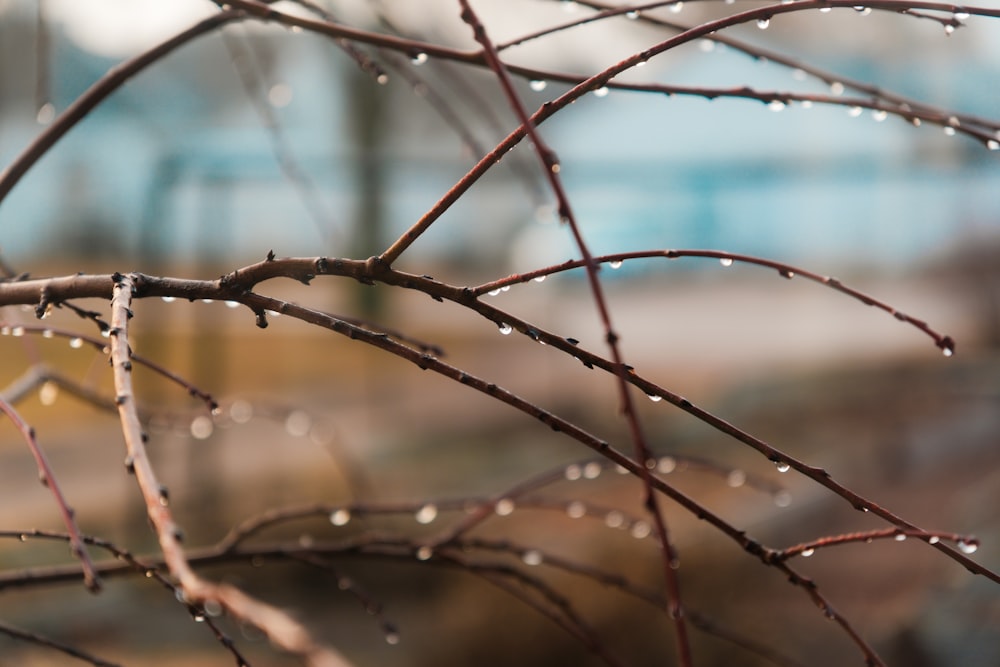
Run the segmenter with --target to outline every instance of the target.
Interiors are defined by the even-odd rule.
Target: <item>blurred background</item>
[[[956,338],[958,354],[946,360],[928,337],[890,316],[815,284],[710,259],[636,260],[601,273],[627,361],[645,376],[812,465],[923,528],[977,534],[985,544],[974,557],[998,570],[1000,470],[1000,154],[962,135],[822,104],[773,110],[760,102],[613,91],[588,96],[540,126],[559,158],[571,203],[595,254],[659,248],[709,248],[758,255],[837,277]],[[381,251],[435,203],[488,150],[517,125],[489,73],[426,57],[364,48],[386,77],[367,72],[327,37],[248,20],[200,37],[130,80],[62,139],[0,203],[0,256],[10,273],[37,276],[120,270],[210,279],[267,255],[367,257]],[[405,511],[333,525],[324,517],[279,526],[263,537],[307,545],[371,531],[414,539],[461,517],[448,503],[499,495],[534,475],[554,470],[554,480],[475,532],[625,575],[653,592],[659,591],[657,547],[643,528],[638,484],[607,469],[585,468],[588,450],[493,401],[357,343],[278,316],[262,331],[242,308],[155,300],[136,303],[134,350],[180,374],[221,401],[218,416],[154,373],[137,373],[155,459],[191,548],[213,544],[235,523],[271,508],[317,502],[346,507],[398,502]],[[270,562],[205,570],[295,611],[360,665],[599,663],[556,625],[470,572],[407,558],[337,558],[327,570]],[[996,665],[1000,606],[996,588],[916,540],[836,547],[796,563],[893,665]],[[0,164],[8,165],[50,122],[109,69],[218,10],[203,1],[0,0]],[[113,395],[105,355],[64,335],[0,337],[0,388],[33,424],[85,532],[105,537],[139,554],[154,551],[113,414],[80,394]],[[748,24],[727,35],[955,112],[1000,117],[1000,22],[974,17],[950,37],[934,20],[846,9],[775,17],[765,31]],[[612,380],[523,336],[500,336],[494,323],[421,294],[324,278],[308,287],[277,281],[259,291],[405,332],[442,348],[447,362],[513,391],[628,449]],[[642,423],[670,481],[757,538],[775,546],[885,526],[666,404],[641,401]],[[471,286],[579,256],[526,145],[515,148],[408,250],[395,267]],[[750,637],[790,657],[788,664],[861,664],[859,653],[802,594],[675,506],[664,503],[681,555],[682,586],[694,620]],[[0,589],[0,621],[44,634],[122,664],[228,665],[233,659],[161,587],[122,577],[95,599],[76,585]],[[593,577],[572,577],[512,547],[480,559],[529,569],[569,597],[614,653],[629,665],[670,664],[672,640],[661,613]],[[704,39],[670,52],[623,76],[628,81],[852,95],[792,68]],[[589,75],[674,33],[621,15],[503,51],[509,64]],[[568,272],[483,298],[601,354],[604,336],[582,274]],[[352,1],[322,4],[346,24],[471,50],[475,45],[453,2]],[[0,427],[0,529],[60,528],[57,512],[14,428]],[[509,0],[475,4],[497,43],[593,13],[576,2]],[[0,565],[7,572],[65,562],[65,545],[0,540]],[[708,632],[695,631],[698,665],[773,664]],[[0,634],[0,666],[80,663]],[[226,627],[255,664],[293,664],[250,628]],[[646,14],[689,25],[733,8],[690,1]],[[567,87],[541,78],[516,81],[529,110],[562,93]],[[97,335],[76,316],[59,309],[45,322],[57,330]],[[36,323],[31,309],[7,307],[0,314],[7,328]],[[440,512],[413,514],[429,502]]]

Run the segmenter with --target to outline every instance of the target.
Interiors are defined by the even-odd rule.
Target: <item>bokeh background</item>
[[[807,462],[924,528],[977,534],[984,542],[976,557],[996,571],[1000,538],[1000,202],[998,154],[967,138],[832,106],[769,108],[760,102],[615,92],[582,100],[543,125],[587,240],[596,254],[654,248],[710,248],[764,256],[838,277],[955,337],[959,348],[949,360],[921,332],[835,292],[762,269],[699,259],[633,261],[601,272],[627,361],[645,375]],[[213,279],[265,255],[369,257],[398,237],[516,123],[490,74],[417,56],[368,51],[389,75],[381,85],[325,37],[248,21],[200,38],[129,81],[48,153],[0,205],[0,248],[7,267],[36,276],[120,270]],[[235,523],[271,508],[304,503],[435,502],[500,494],[525,478],[586,460],[583,448],[476,393],[365,346],[281,317],[259,331],[249,313],[217,303],[167,303],[137,302],[133,347],[220,398],[223,413],[213,418],[181,389],[149,374],[135,376],[149,413],[152,451],[191,546],[212,544]],[[333,572],[271,563],[206,571],[292,609],[359,664],[597,664],[576,642],[529,608],[466,572],[410,560],[343,558]],[[893,665],[996,665],[1000,658],[998,589],[915,540],[837,547],[798,563]],[[0,164],[6,165],[59,113],[108,69],[215,11],[210,2],[0,1]],[[1000,23],[974,17],[951,37],[934,21],[840,9],[775,18],[765,31],[748,25],[730,35],[948,109],[995,118],[1000,114]],[[106,537],[138,554],[154,550],[113,415],[72,395],[70,385],[112,396],[105,356],[60,338],[0,338],[0,390],[34,387],[18,406],[34,426],[85,532]],[[612,380],[522,336],[501,336],[493,323],[420,294],[326,278],[307,287],[277,281],[262,292],[402,330],[444,348],[447,361],[520,394],[628,448]],[[759,539],[782,547],[827,534],[883,527],[813,484],[777,471],[767,460],[663,403],[640,402],[643,424],[657,454],[679,463],[668,479]],[[578,256],[526,145],[516,148],[399,260],[397,268],[470,286]],[[122,577],[95,598],[76,585],[0,589],[0,621],[80,646],[121,664],[227,665],[233,660],[161,587]],[[664,503],[681,555],[685,602],[703,617],[811,665],[860,664],[857,651],[801,593],[674,506]],[[486,523],[480,532],[627,575],[655,591],[658,585],[656,546],[632,522],[524,508]],[[627,665],[662,664],[672,659],[670,632],[662,614],[612,588],[540,565],[537,572],[565,592]],[[797,71],[704,40],[652,60],[628,80],[837,93]],[[620,16],[508,50],[509,63],[589,74],[663,38],[664,31]],[[604,336],[582,274],[564,274],[485,298],[599,352]],[[472,49],[454,2],[328,2],[323,6],[349,24]],[[60,528],[54,507],[13,427],[0,427],[0,529]],[[637,482],[604,469],[599,476],[553,483],[538,496],[560,508],[577,501],[641,517]],[[497,42],[590,13],[575,2],[477,2]],[[290,524],[269,534],[307,544],[369,530],[419,535],[461,515],[443,510],[428,528],[407,515]],[[7,573],[66,561],[65,546],[3,540],[0,563]],[[771,664],[707,633],[695,633],[698,665]],[[0,665],[64,665],[76,661],[0,634]],[[227,628],[257,664],[292,664],[250,628]],[[694,23],[727,5],[681,3],[655,11],[666,20]],[[565,88],[523,79],[518,88],[532,109]],[[51,326],[95,334],[73,314],[56,311]],[[32,311],[7,306],[0,315],[8,325],[33,322]],[[339,589],[345,576],[367,591],[367,603]],[[386,643],[381,614],[398,628],[398,644]]]

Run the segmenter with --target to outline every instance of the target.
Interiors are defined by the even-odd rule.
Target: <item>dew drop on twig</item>
[[[69,346],[74,349],[80,349],[83,345],[83,340],[78,337],[74,337],[69,340]]]
[[[769,27],[770,23],[770,17],[762,17],[757,20],[756,24],[759,29],[765,30]]]
[[[636,10],[632,10],[625,14],[626,18],[630,20],[637,20],[640,16],[640,11]]]
[[[873,109],[872,112],[872,118],[877,122],[883,122],[888,116],[888,112],[883,109]]]
[[[834,81],[830,83],[830,90],[833,95],[838,96],[843,94],[845,90],[844,84],[838,81]]]
[[[248,422],[253,416],[253,407],[248,401],[242,400],[236,400],[231,404],[229,409],[230,417],[234,423],[242,424]]]
[[[601,98],[608,96],[610,91],[607,86],[603,86],[598,88],[593,91],[594,96]]]
[[[907,537],[908,536],[904,533],[899,533],[894,536],[894,540],[898,542],[901,542],[906,541]]]
[[[683,2],[679,1],[669,6],[669,11],[673,13],[678,13],[682,11],[683,7]]]
[[[564,472],[564,476],[566,480],[570,481],[574,481],[579,480],[582,476],[582,468],[577,464],[570,464],[565,468]]]
[[[335,526],[343,526],[349,523],[351,519],[351,514],[349,510],[341,508],[336,510],[331,513],[329,519],[331,524]]]
[[[411,60],[413,64],[418,66],[423,64],[428,61],[428,57],[427,53],[419,52],[414,55]]]
[[[962,552],[966,554],[971,554],[975,553],[978,549],[978,542],[970,540],[969,541],[963,540],[959,540],[956,544],[957,548]]]
[[[662,401],[662,396],[655,394],[647,394],[648,399],[653,402],[658,402]]]
[[[668,474],[676,470],[677,464],[676,459],[668,456],[659,459],[657,467],[658,472],[665,474]]]
[[[425,545],[418,548],[415,555],[418,560],[422,561],[426,561],[430,559],[433,555],[433,549],[429,546]]]
[[[53,121],[55,117],[55,108],[53,104],[49,102],[47,102],[40,106],[36,114],[36,121],[42,125],[47,125]]]
[[[544,80],[531,80],[529,84],[530,89],[536,92],[540,92],[544,90],[547,86],[547,82]]]
[[[605,524],[611,528],[618,528],[623,526],[625,520],[623,514],[615,509],[606,514],[605,519]]]
[[[806,549],[801,552],[801,556],[805,558],[811,557],[815,552],[813,548],[810,548]]]
[[[583,476],[585,479],[592,480],[600,476],[602,468],[600,464],[596,462],[588,462],[583,469]]]
[[[970,14],[966,11],[956,11],[954,14],[954,18],[959,21],[964,21],[970,18]]]
[[[630,534],[637,539],[643,539],[647,537],[651,534],[651,528],[649,524],[642,520],[634,522],[630,529]]]
[[[504,335],[508,335],[512,333],[513,329],[510,324],[504,323],[500,323],[498,326],[498,330],[500,334]]]
[[[568,504],[566,510],[568,516],[575,519],[584,517],[586,514],[586,506],[581,501],[573,501]]]
[[[418,523],[426,525],[432,523],[437,518],[438,512],[438,508],[433,503],[429,503],[422,506],[415,514],[415,519]]]
[[[777,470],[782,473],[787,472],[790,468],[790,464],[784,461],[776,461],[775,464]]]
[[[727,476],[727,485],[733,488],[737,488],[743,486],[746,481],[746,475],[744,471],[736,469],[738,470],[731,470]]]
[[[44,406],[51,406],[56,402],[59,392],[59,386],[55,383],[51,381],[47,381],[39,388],[39,401]]]
[[[177,297],[169,296],[164,296],[160,299],[165,303],[171,303],[175,301]]]
[[[937,544],[940,542],[940,538],[937,536],[932,536],[928,539],[928,543],[932,545]]]
[[[611,269],[616,270],[621,268],[623,264],[622,260],[613,260],[608,263],[608,265]]]
[[[818,10],[822,13],[828,13],[833,9],[830,7],[823,7]]]
[[[719,260],[722,267],[728,267],[732,266],[734,262],[733,258],[729,257],[723,257]]]
[[[400,640],[399,634],[395,632],[390,632],[385,634],[385,640],[387,644],[391,645],[395,645],[399,644]]]
[[[544,559],[543,555],[540,551],[532,549],[524,552],[521,557],[522,561],[527,565],[532,566],[540,565]]]
[[[986,142],[986,146],[988,150],[995,151],[1000,150],[1000,141],[993,139],[991,139]]]
[[[312,419],[307,413],[301,410],[294,410],[287,417],[284,424],[286,432],[291,436],[300,437],[307,435],[312,425]]]
[[[513,500],[509,498],[503,498],[497,502],[494,508],[495,513],[500,516],[508,516],[514,512],[515,504]]]
[[[856,117],[860,116],[863,112],[863,108],[859,106],[852,106],[848,108],[847,113],[850,117]]]
[[[778,100],[772,100],[767,104],[768,109],[772,111],[777,112],[784,110],[786,106],[785,102]]]
[[[204,440],[211,436],[214,430],[214,425],[211,418],[207,416],[202,415],[193,419],[190,425],[190,433],[195,439]]]

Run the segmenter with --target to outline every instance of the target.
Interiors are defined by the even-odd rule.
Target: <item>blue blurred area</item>
[[[261,55],[263,86],[284,85],[291,103],[273,108],[288,150],[313,185],[327,217],[317,219],[276,160],[273,140],[250,102],[219,35],[204,36],[132,80],[77,126],[26,176],[0,208],[0,243],[8,257],[28,258],[50,253],[80,237],[116,255],[169,256],[191,251],[236,259],[255,257],[272,247],[280,254],[349,254],[358,206],[356,164],[371,159],[385,176],[386,237],[396,237],[423,213],[473,164],[458,138],[398,76],[381,88],[391,110],[380,152],[367,155],[351,135],[347,98],[354,94],[344,75],[353,66],[328,40],[275,28],[247,30],[240,26],[226,29]],[[868,112],[851,119],[841,107],[788,108],[776,114],[759,102],[612,92],[608,97],[583,99],[541,127],[559,156],[575,212],[595,253],[655,248],[717,248],[795,261],[831,259],[856,265],[902,265],[928,256],[962,239],[996,235],[1000,229],[1000,155],[963,136],[945,137],[937,125],[915,128],[896,118],[877,123]],[[412,255],[459,263],[487,253],[496,262],[496,242],[512,248],[505,260],[519,270],[578,255],[566,230],[551,223],[551,210],[522,181],[539,179],[532,157],[523,145],[514,151],[514,169],[496,169],[413,248]],[[890,56],[877,63],[845,53],[826,67],[857,79],[875,81],[927,101],[988,116],[997,110],[997,93],[987,88],[1000,68],[989,60],[964,59],[957,77],[955,63],[918,54],[907,69]],[[16,67],[33,45],[29,12],[6,11],[3,28],[3,105],[0,111],[0,161],[7,165],[42,128],[34,120],[32,68]],[[822,84],[793,80],[789,70],[731,53],[688,56],[681,66],[647,67],[651,80],[709,82],[745,79],[760,90],[826,90]],[[59,112],[117,61],[78,49],[55,24],[52,39],[52,101]],[[465,101],[438,77],[432,61],[420,71],[441,95],[454,95],[459,113]],[[522,88],[530,107],[557,95],[560,87],[551,84],[544,93]],[[500,138],[471,113],[465,113],[487,146]],[[485,80],[483,95],[505,119],[505,103]]]

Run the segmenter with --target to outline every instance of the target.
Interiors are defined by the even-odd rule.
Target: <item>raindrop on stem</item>
[[[547,86],[547,82],[543,80],[531,80],[529,84],[530,89],[536,92],[540,92],[544,90]]]
[[[498,326],[498,330],[500,334],[504,335],[508,335],[512,333],[513,329],[510,324],[504,323],[500,323]]]

